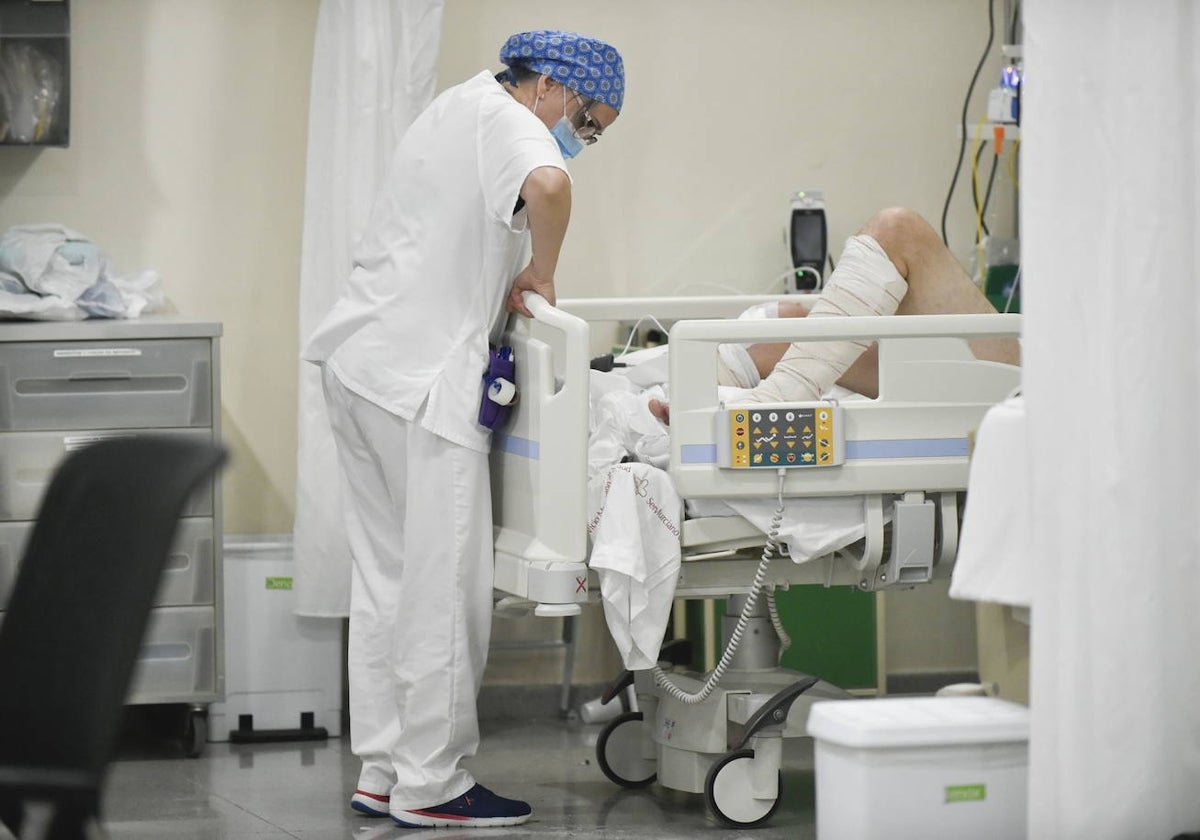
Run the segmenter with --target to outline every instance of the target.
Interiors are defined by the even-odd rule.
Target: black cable
[[[946,199],[941,220],[941,232],[943,241],[948,247],[948,237],[946,231],[946,223],[950,204],[962,165],[967,141],[967,114],[974,87],[994,41],[995,30],[994,13],[994,0],[988,0],[989,32],[987,43],[976,67],[964,101],[960,123],[961,138],[957,161]]]
[[[980,222],[982,233],[986,236],[990,236],[990,231],[986,222],[986,215],[994,184],[1000,155],[994,152],[986,190],[981,205],[978,190],[978,184],[973,177],[972,182],[972,192],[975,210]],[[975,157],[975,169],[977,172],[979,159],[982,154],[985,145],[981,143]],[[975,243],[978,244],[978,230]]]

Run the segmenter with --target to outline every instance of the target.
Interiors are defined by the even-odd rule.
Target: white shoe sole
[[[357,794],[352,796],[350,805],[353,810],[370,817],[386,817],[390,816],[387,803],[386,801],[381,801]]]

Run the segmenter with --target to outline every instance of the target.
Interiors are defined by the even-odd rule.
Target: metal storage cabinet
[[[69,452],[100,439],[152,433],[220,440],[219,340],[222,324],[156,316],[132,320],[69,322],[0,322],[0,622],[40,500],[59,461]],[[219,485],[216,479],[188,503],[158,591],[128,699],[129,704],[181,703],[190,705],[184,743],[189,754],[198,755],[206,742],[207,704],[222,699],[225,692],[221,563],[222,523]]]

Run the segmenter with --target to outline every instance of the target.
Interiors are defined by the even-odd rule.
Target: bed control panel
[[[804,403],[767,405],[723,409],[716,414],[718,467],[735,469],[820,468],[844,464],[845,453],[843,409],[834,403],[826,402]]]

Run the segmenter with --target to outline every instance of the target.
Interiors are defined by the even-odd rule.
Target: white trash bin
[[[816,702],[811,708],[807,731],[815,740],[817,838],[823,840],[924,840],[943,837],[976,840],[1024,838],[1026,829],[1029,715],[1027,707],[990,697],[918,697]]]
[[[209,706],[208,741],[249,742],[322,739],[341,735],[343,698],[343,620],[297,616],[294,611],[292,544],[289,536],[227,537],[224,546],[224,576],[225,700]]]

